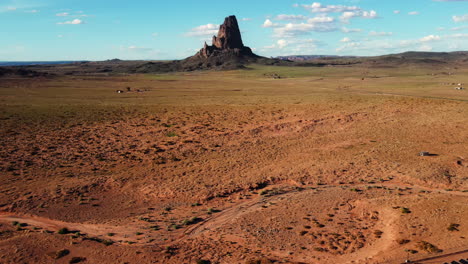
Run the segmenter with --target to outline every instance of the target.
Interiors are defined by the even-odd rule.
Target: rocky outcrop
[[[237,20],[235,16],[230,16],[225,19],[224,23],[220,27],[217,37],[213,35],[213,45],[219,49],[233,49],[237,48],[241,49],[245,47],[244,46],[241,35]]]
[[[211,47],[206,42],[204,46],[195,56],[202,58],[207,58],[215,56],[223,56],[230,55],[239,57],[240,56],[246,56],[257,57],[252,51],[249,47],[244,46],[242,39],[241,34],[237,20],[235,16],[226,17],[224,23],[221,25],[217,36],[213,36],[212,43]]]
[[[182,71],[191,71],[217,69],[218,70],[229,70],[245,68],[246,65],[255,63],[269,65],[275,65],[282,62],[278,60],[274,60],[258,56],[252,52],[250,48],[244,45],[239,27],[238,22],[235,16],[230,16],[225,18],[224,22],[220,27],[217,36],[213,36],[211,45],[205,44],[203,48],[194,55],[171,65],[167,64],[167,63],[163,66],[172,69],[176,69]],[[152,69],[158,65],[146,65]]]

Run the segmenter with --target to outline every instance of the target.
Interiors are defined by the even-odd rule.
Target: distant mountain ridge
[[[342,58],[356,58],[359,56],[347,56],[327,55],[289,55],[287,56],[281,56],[273,57],[276,59],[294,61],[307,61],[317,59],[323,59],[327,58],[331,59]]]
[[[64,61],[58,62],[42,62],[14,67],[0,67],[0,76],[36,76],[46,72],[52,75],[87,75],[91,74],[100,75],[119,74],[152,73],[184,72],[206,70],[229,70],[246,68],[251,64],[298,67],[349,67],[355,65],[359,67],[387,68],[396,67],[423,67],[433,70],[447,71],[447,69],[461,67],[468,67],[468,51],[446,52],[408,52],[378,56],[359,57],[351,56],[305,55],[282,56],[275,58],[266,58],[254,55],[247,55],[238,48],[224,50],[216,46],[212,47],[206,46],[195,55],[184,60],[162,61],[132,61],[115,59],[111,60],[86,62],[74,61],[68,64]],[[27,71],[18,71],[20,68]]]
[[[89,62],[84,60],[82,61],[0,61],[0,66],[21,66],[40,65],[52,65],[67,64],[80,63],[85,62]]]
[[[446,62],[466,57],[468,53],[467,51],[441,52],[428,52],[410,51],[400,53],[375,56],[348,56],[326,55],[295,55],[279,56],[275,57],[276,59],[293,61],[297,62],[301,62],[317,60],[328,60],[349,59],[353,59],[363,61],[376,60],[393,61],[398,60],[402,61],[415,60],[420,60],[421,62],[431,60],[443,62],[444,61]]]

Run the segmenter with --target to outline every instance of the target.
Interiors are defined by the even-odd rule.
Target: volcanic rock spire
[[[235,16],[226,17],[224,23],[220,27],[217,37],[213,35],[212,45],[220,49],[233,49],[237,48],[240,49],[244,47],[243,43],[237,20]]]
[[[236,56],[255,56],[252,52],[250,48],[244,46],[241,35],[239,27],[237,20],[235,16],[226,17],[224,23],[220,27],[217,36],[213,36],[211,47],[205,43],[204,47],[195,55],[204,58],[229,54]]]

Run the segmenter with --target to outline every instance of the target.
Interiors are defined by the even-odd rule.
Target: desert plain
[[[26,77],[12,75],[0,78],[0,263],[376,263],[402,263],[408,259],[417,263],[441,263],[468,257],[468,91],[453,89],[460,83],[468,83],[467,65],[411,64],[394,66],[362,63],[309,67],[250,65],[244,69],[224,71],[199,71],[161,74],[87,74]],[[419,156],[420,152],[428,152],[429,156]]]

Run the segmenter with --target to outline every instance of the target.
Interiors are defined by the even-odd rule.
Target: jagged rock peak
[[[251,48],[245,47],[242,40],[241,33],[239,27],[238,22],[235,16],[230,16],[225,18],[224,23],[220,27],[217,36],[213,36],[212,45],[208,45],[205,41],[204,47],[194,56],[204,58],[229,54],[233,56],[257,56],[252,53]]]
[[[214,35],[212,45],[220,49],[232,49],[239,48],[239,49],[244,47],[240,31],[237,20],[235,16],[226,17],[224,23],[221,25],[217,36]]]

